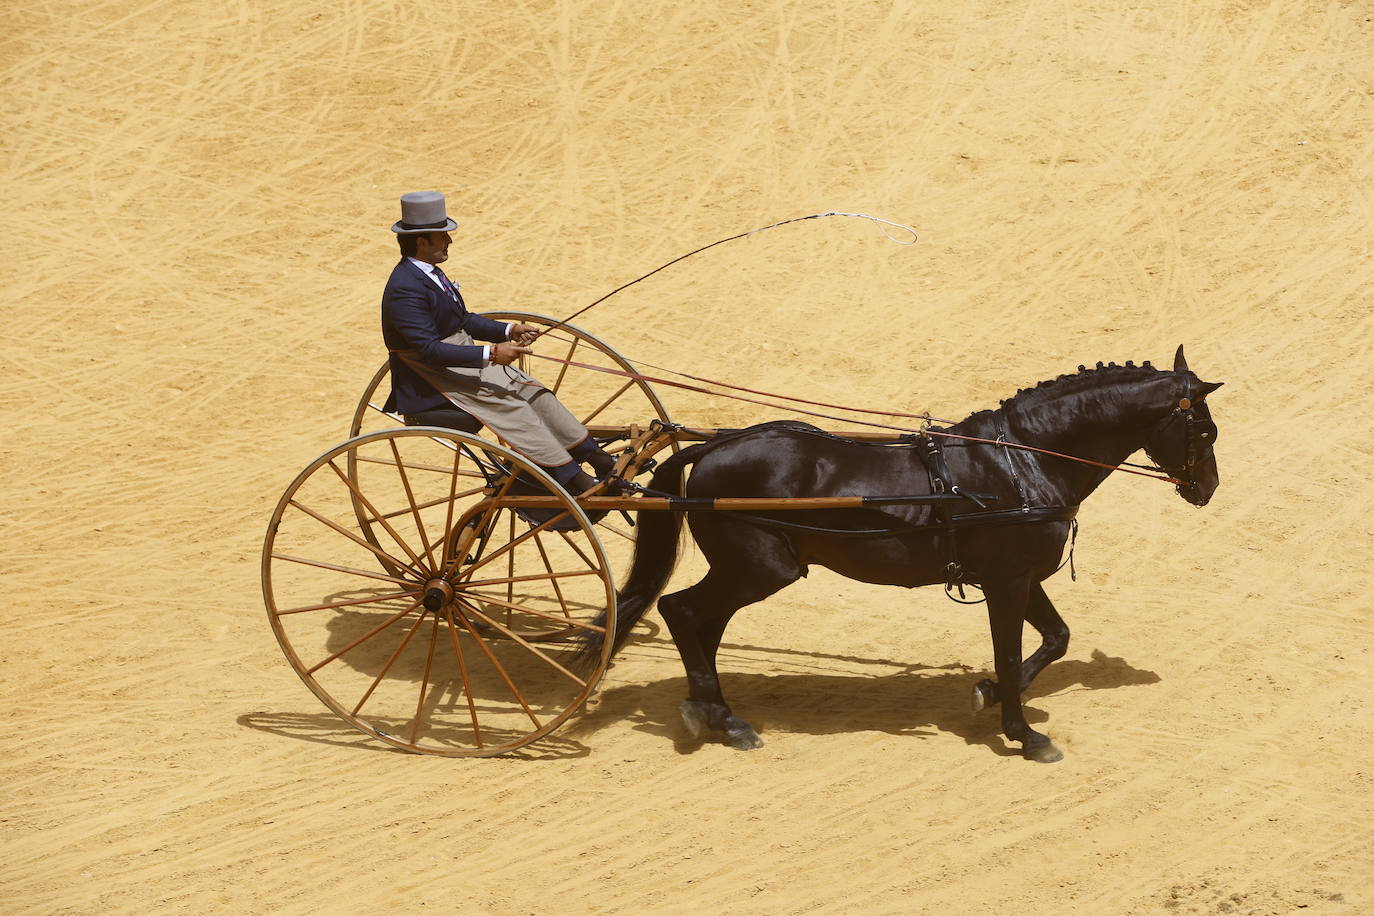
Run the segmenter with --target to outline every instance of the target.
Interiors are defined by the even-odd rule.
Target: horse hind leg
[[[702,627],[699,643],[710,665],[710,672],[715,681],[713,699],[696,697],[694,692],[681,702],[679,710],[685,726],[694,739],[704,739],[710,731],[720,731],[726,744],[739,750],[752,750],[763,746],[764,742],[750,723],[736,717],[720,692],[718,675],[714,658],[727,621],[718,619]],[[689,675],[689,682],[696,684]]]
[[[748,722],[736,717],[721,692],[716,660],[719,645],[731,617],[740,608],[763,599],[794,581],[800,575],[756,575],[723,574],[712,568],[701,581],[685,590],[660,598],[658,607],[672,635],[687,674],[689,694],[679,708],[687,731],[696,739],[712,731],[721,733],[725,743],[739,750],[750,750],[763,746],[763,740]]]

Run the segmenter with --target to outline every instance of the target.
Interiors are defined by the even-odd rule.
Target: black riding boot
[[[571,457],[580,463],[585,462],[591,466],[596,477],[602,479],[606,477],[614,470],[615,458],[601,448],[594,439],[589,436],[570,451]]]

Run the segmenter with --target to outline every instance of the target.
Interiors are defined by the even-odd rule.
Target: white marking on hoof
[[[726,743],[734,749],[744,751],[754,750],[763,747],[765,742],[752,728],[747,728],[736,731],[726,733]]]
[[[972,711],[976,714],[994,704],[995,700],[991,686],[986,682],[979,682],[972,687],[971,700]]]
[[[1064,755],[1052,742],[1037,747],[1023,750],[1023,756],[1032,761],[1043,763],[1053,763],[1062,760]]]
[[[681,717],[686,728],[692,738],[701,739],[709,729],[708,718],[702,705],[692,700],[684,700],[679,707]]]

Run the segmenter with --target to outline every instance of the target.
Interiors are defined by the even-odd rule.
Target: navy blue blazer
[[[403,349],[415,351],[422,362],[439,367],[480,368],[482,364],[482,346],[460,346],[444,343],[443,339],[463,330],[477,340],[497,342],[506,340],[506,323],[467,312],[460,293],[456,302],[417,265],[404,256],[393,270],[385,286],[381,303],[381,314],[383,337],[388,350]],[[385,406],[386,410],[408,414],[450,405],[449,401],[406,365],[400,357],[392,353],[390,357],[391,394]]]

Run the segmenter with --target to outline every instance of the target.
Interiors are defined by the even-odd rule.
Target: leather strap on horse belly
[[[951,523],[951,516],[945,506],[936,503],[932,510],[944,549],[946,563],[944,568],[946,593],[953,597],[953,590],[957,589],[961,600],[965,597],[964,586],[964,570],[959,559],[956,529]],[[952,480],[939,438],[921,434],[916,441],[918,452],[926,468],[932,493],[959,493],[958,486]]]

